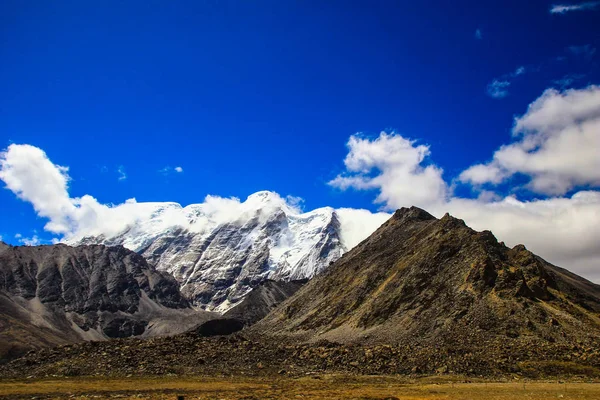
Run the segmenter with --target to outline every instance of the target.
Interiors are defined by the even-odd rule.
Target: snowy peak
[[[256,286],[268,279],[284,281],[311,278],[368,235],[390,216],[386,214],[373,214],[367,211],[343,209],[340,214],[330,206],[304,212],[275,192],[261,191],[251,195],[244,201],[208,196],[203,203],[183,207],[176,203],[131,203],[131,213],[137,217],[115,234],[101,234],[67,241],[71,244],[93,244],[122,245],[142,255],[160,270],[170,272],[180,284],[182,293],[196,306],[204,309],[223,312],[234,306]],[[353,232],[344,232],[344,222]]]

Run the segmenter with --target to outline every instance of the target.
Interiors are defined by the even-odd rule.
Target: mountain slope
[[[266,280],[291,280],[311,278],[337,259],[351,246],[355,236],[365,237],[372,231],[355,226],[355,220],[348,224],[348,230],[353,230],[346,240],[340,216],[346,216],[347,210],[338,211],[327,207],[303,213],[289,205],[287,201],[275,193],[264,191],[252,195],[243,203],[233,202],[225,208],[208,202],[183,208],[175,203],[142,203],[134,205],[143,208],[143,216],[116,234],[108,235],[95,235],[69,239],[69,244],[91,244],[122,245],[142,255],[159,270],[171,273],[179,283],[183,294],[196,306],[213,311],[224,312],[235,305],[256,286]],[[389,216],[384,214],[373,214],[372,220],[381,223]]]
[[[401,344],[409,346],[416,363],[425,364],[450,352],[459,351],[492,362],[522,356],[514,353],[515,349],[543,349],[552,346],[567,352],[573,345],[588,346],[597,350],[595,361],[600,363],[598,344],[600,335],[600,287],[563,269],[551,265],[519,245],[511,249],[497,242],[490,231],[477,232],[467,227],[463,221],[447,215],[439,220],[419,208],[400,209],[371,236],[341,258],[323,274],[315,278],[251,329],[254,333],[289,336],[311,341],[326,339],[342,342]]]
[[[243,322],[246,325],[251,325],[257,322],[263,318],[278,305],[298,291],[309,280],[281,281],[268,280],[263,282],[255,288],[240,302],[234,307],[226,312],[222,317],[236,319]]]
[[[15,355],[27,349],[88,340],[100,340],[108,338],[136,336],[149,336],[182,332],[193,325],[212,317],[209,313],[197,312],[191,309],[179,290],[177,282],[168,274],[154,270],[141,256],[122,247],[108,247],[100,245],[72,247],[65,245],[12,247],[0,242],[0,356]]]

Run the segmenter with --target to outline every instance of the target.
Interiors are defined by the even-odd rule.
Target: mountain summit
[[[417,207],[400,209],[372,235],[342,257],[323,274],[315,278],[251,329],[262,334],[291,336],[303,340],[313,341],[325,339],[345,343],[379,343],[408,345],[416,355],[422,350],[422,357],[415,359],[416,365],[425,364],[440,351],[460,351],[493,363],[493,356],[503,360],[516,356],[514,348],[544,351],[550,345],[564,356],[572,351],[572,345],[597,347],[600,334],[600,287],[559,267],[553,266],[520,245],[510,248],[498,242],[490,231],[475,232],[462,221],[447,214],[439,220]]]
[[[103,234],[71,239],[67,242],[73,245],[88,244],[121,245],[140,254],[159,270],[171,273],[179,283],[183,294],[196,306],[211,311],[225,312],[234,306],[255,287],[267,280],[289,281],[313,277],[355,245],[356,237],[364,238],[390,216],[383,214],[371,214],[366,229],[358,222],[353,213],[366,211],[344,209],[338,210],[328,207],[302,212],[276,193],[262,191],[251,195],[243,202],[227,199],[208,199],[203,203],[183,207],[175,203],[140,203],[130,205],[142,210],[136,220],[117,233],[109,236]]]

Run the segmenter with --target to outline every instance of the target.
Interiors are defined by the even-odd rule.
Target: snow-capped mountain
[[[236,304],[256,286],[267,279],[288,280],[311,278],[368,235],[387,219],[388,214],[372,214],[364,210],[321,208],[304,213],[274,192],[263,191],[251,195],[243,202],[221,198],[183,207],[176,203],[135,203],[137,219],[118,234],[72,238],[66,242],[73,245],[88,244],[122,245],[142,255],[159,270],[170,272],[181,285],[181,291],[195,306],[212,311],[225,312]],[[367,214],[367,222],[357,224],[357,218],[364,220]]]

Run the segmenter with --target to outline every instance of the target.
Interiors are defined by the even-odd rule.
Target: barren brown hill
[[[534,345],[586,343],[595,346],[600,339],[600,287],[566,270],[550,264],[520,245],[511,249],[498,242],[490,231],[477,232],[466,226],[462,220],[447,215],[438,220],[420,208],[402,208],[366,240],[346,254],[323,274],[311,281],[254,327],[252,331],[264,334],[291,336],[310,341],[325,339],[345,343],[353,342],[421,345],[430,347],[449,346],[469,351],[479,348],[509,346],[517,342]]]

